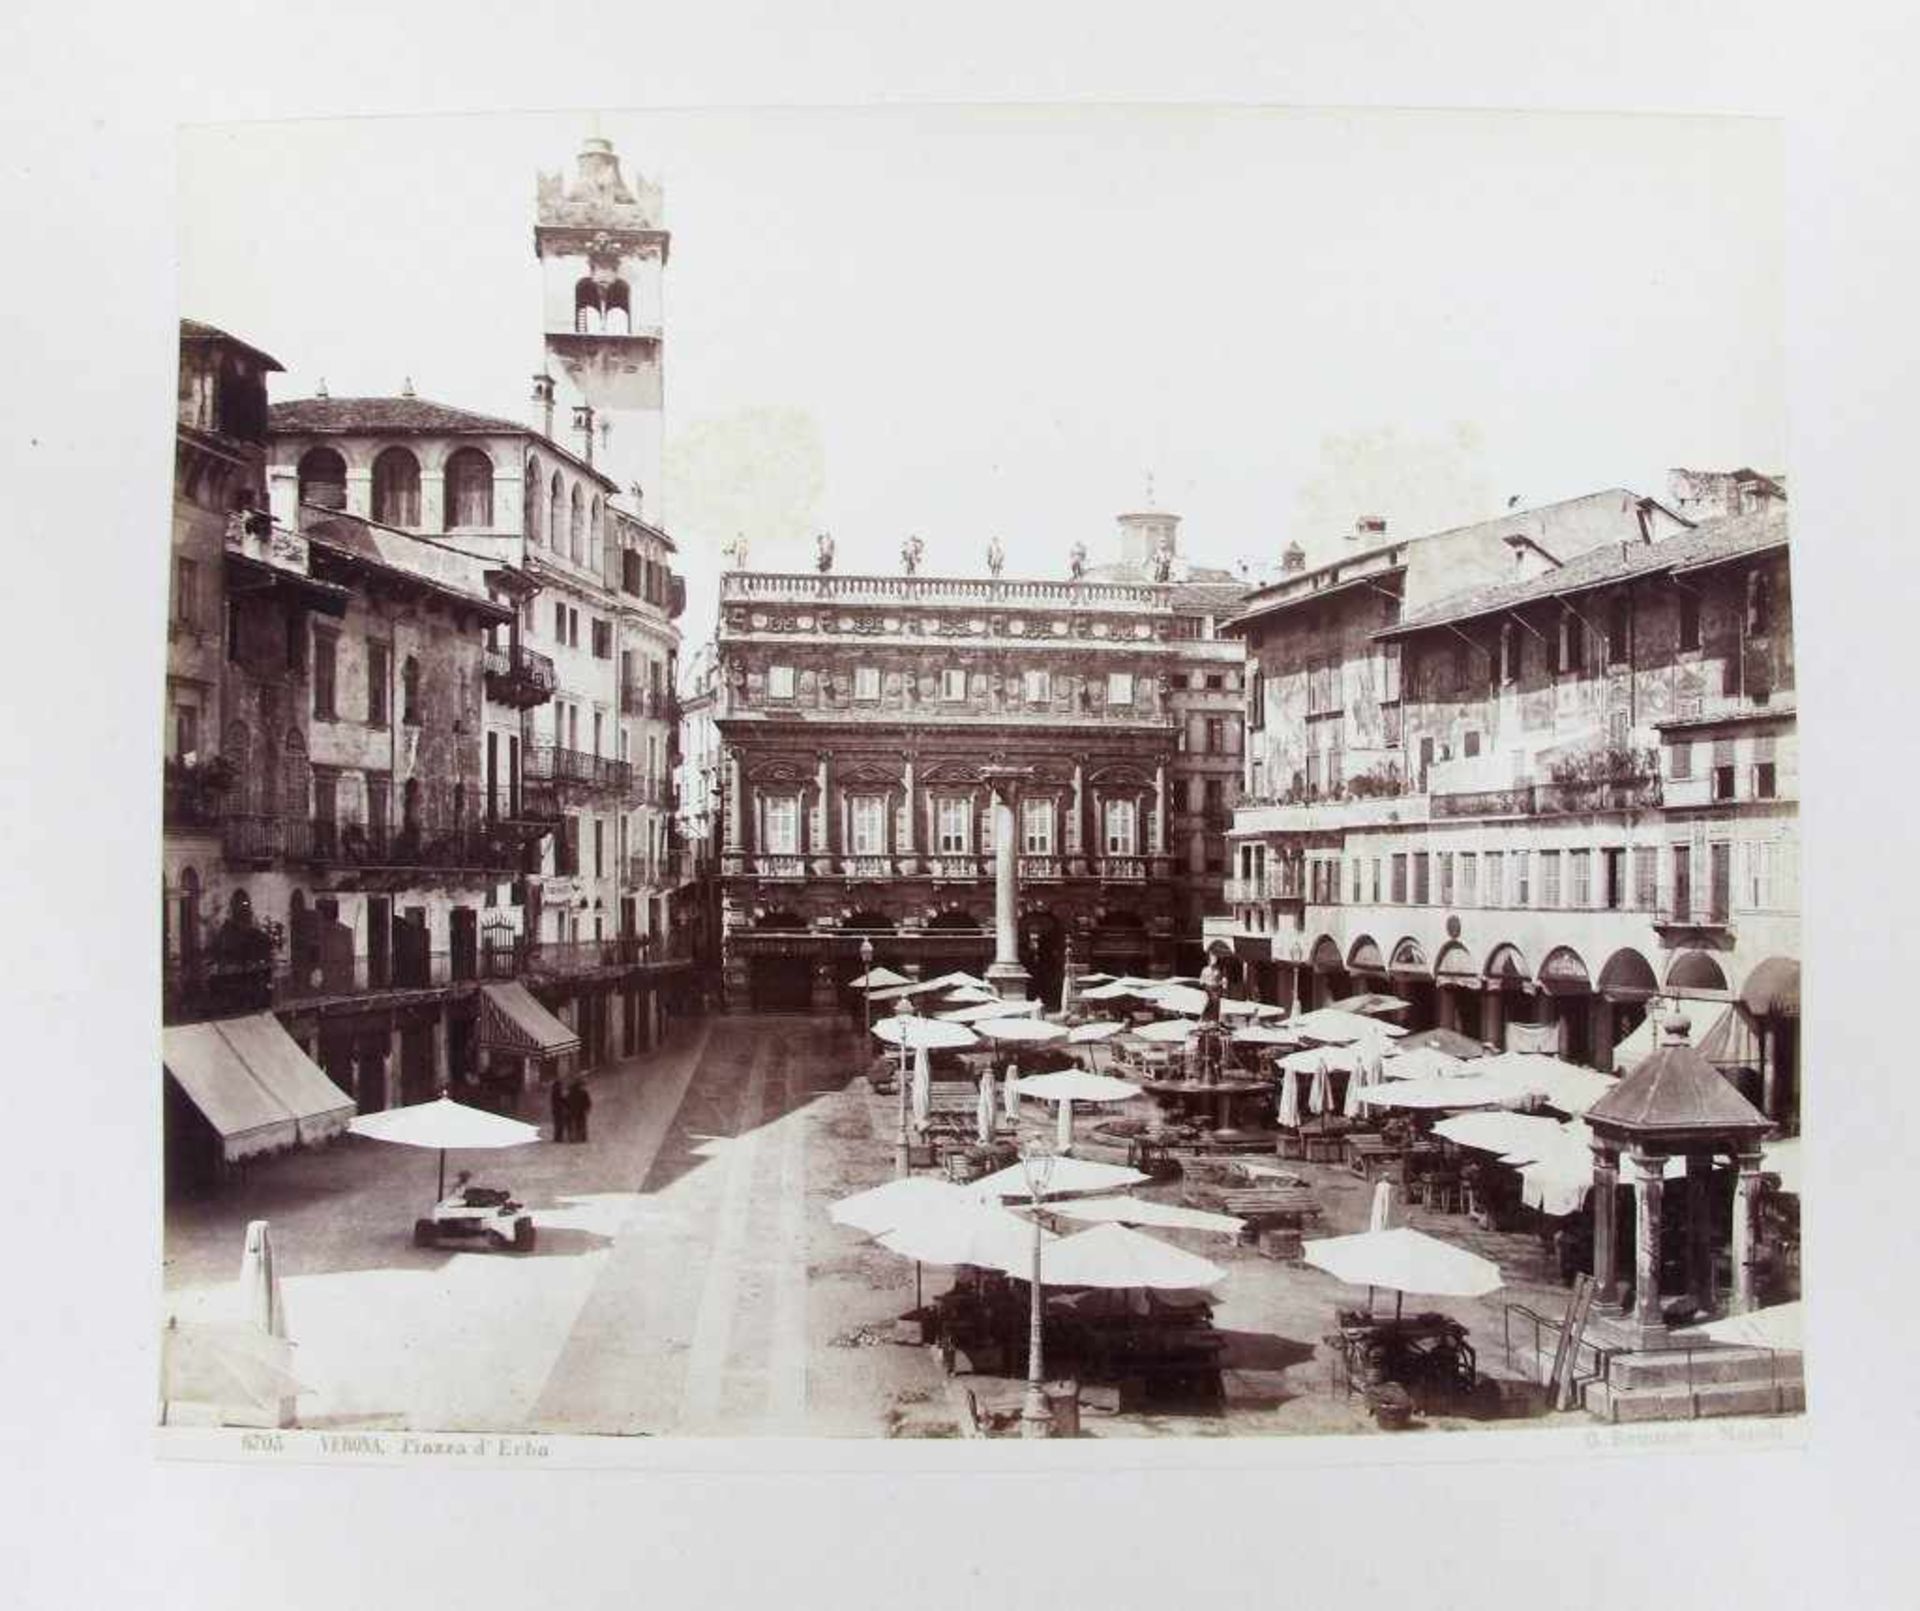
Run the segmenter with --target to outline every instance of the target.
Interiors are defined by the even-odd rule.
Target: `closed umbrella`
[[[1150,1177],[1130,1167],[1068,1157],[1055,1160],[1042,1188],[1043,1195],[1050,1198],[1111,1191],[1145,1181]],[[985,1198],[1028,1199],[1032,1190],[1025,1168],[1017,1163],[986,1177],[968,1189]]]
[[[1126,1195],[1075,1200],[1047,1205],[1046,1213],[1091,1223],[1114,1223],[1205,1231],[1237,1237],[1245,1228],[1245,1221],[1237,1217]]]
[[[1297,1131],[1301,1128],[1302,1119],[1298,1075],[1283,1066],[1279,1074],[1280,1093],[1276,1120],[1281,1128]]]
[[[1391,1181],[1383,1179],[1376,1183],[1370,1205],[1369,1232],[1383,1231],[1390,1228],[1393,1197],[1393,1186]]]
[[[286,1318],[268,1221],[255,1219],[246,1226],[239,1276],[240,1294],[244,1319],[265,1335],[283,1339],[287,1336]],[[293,1396],[289,1394],[276,1399],[273,1426],[282,1427],[293,1425],[296,1408]]]
[[[445,1163],[448,1150],[496,1149],[533,1143],[541,1139],[539,1127],[457,1103],[443,1096],[433,1101],[357,1116],[350,1121],[349,1129],[354,1133],[385,1142],[437,1150],[439,1154],[439,1181],[435,1202],[445,1197]]]
[[[1338,1237],[1309,1240],[1303,1244],[1304,1261],[1331,1274],[1348,1285],[1390,1289],[1396,1292],[1396,1314],[1406,1293],[1430,1296],[1480,1296],[1499,1289],[1504,1283],[1499,1267],[1487,1259],[1405,1226]]]
[[[991,1143],[994,1134],[995,1118],[994,1082],[992,1068],[990,1063],[983,1068],[980,1076],[976,1115],[976,1133],[979,1144],[985,1146]]]
[[[1017,1064],[1011,1062],[1006,1065],[1003,1083],[1004,1103],[1007,1118],[1011,1121],[1017,1121],[1020,1113],[1021,1085]]]
[[[1309,1109],[1316,1115],[1324,1114],[1331,1108],[1331,1071],[1328,1058],[1322,1056],[1315,1066],[1309,1100]]]
[[[927,1047],[923,1045],[915,1050],[911,1096],[911,1111],[916,1126],[924,1129],[930,1121],[931,1111],[931,1077],[930,1056]]]
[[[1057,1153],[1063,1156],[1071,1154],[1074,1138],[1072,1112],[1072,1104],[1070,1100],[1064,1100],[1058,1103],[1056,1111],[1056,1129],[1055,1148]]]
[[[1225,1272],[1211,1262],[1114,1222],[1061,1239],[1049,1249],[1045,1268],[1048,1285],[1068,1287],[1080,1286],[1110,1289],[1192,1289],[1208,1287],[1224,1279]]]

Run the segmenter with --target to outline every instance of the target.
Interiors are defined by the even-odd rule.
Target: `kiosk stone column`
[[[1635,1321],[1643,1333],[1661,1331],[1664,1327],[1660,1285],[1662,1214],[1665,1156],[1636,1153],[1632,1157],[1637,1187],[1636,1284]]]
[[[1733,1271],[1732,1313],[1747,1313],[1756,1306],[1757,1209],[1762,1158],[1758,1150],[1736,1153],[1737,1174],[1734,1197],[1731,1252]]]

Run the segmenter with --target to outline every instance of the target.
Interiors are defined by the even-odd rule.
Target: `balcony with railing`
[[[986,876],[990,863],[979,856],[944,854],[929,858],[927,865],[931,877],[937,882],[977,882]]]
[[[368,824],[358,821],[231,813],[220,820],[224,856],[231,863],[263,865],[278,861],[300,862],[320,867],[456,872],[508,872],[518,864],[521,838],[500,824],[466,824],[443,827]]]
[[[550,744],[530,744],[522,749],[522,779],[565,785],[589,791],[624,791],[631,786],[632,768],[629,762]]]
[[[1478,818],[1531,817],[1658,810],[1662,803],[1661,781],[1657,775],[1646,775],[1517,784],[1506,788],[1443,793],[1436,791],[1431,797],[1431,815],[1436,821]]]
[[[755,876],[772,879],[804,879],[807,875],[807,866],[805,858],[797,855],[763,855],[751,858],[751,869]]]
[[[1130,883],[1144,882],[1148,875],[1148,858],[1143,856],[1111,855],[1098,858],[1097,869],[1098,876],[1102,882]]]
[[[549,656],[521,645],[488,649],[484,653],[485,691],[489,699],[516,709],[532,708],[550,700],[557,689],[556,667]]]
[[[1030,855],[1019,858],[1019,879],[1024,883],[1047,882],[1059,882],[1065,875],[1066,862],[1060,857],[1049,855]]]
[[[624,799],[629,805],[650,806],[661,809],[670,809],[675,803],[675,786],[671,775],[635,772],[623,792]]]

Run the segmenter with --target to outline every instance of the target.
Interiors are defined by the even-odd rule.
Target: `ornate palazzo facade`
[[[994,954],[994,812],[989,776],[1013,769],[1020,953],[1036,992],[1056,1001],[1067,969],[1171,973],[1183,942],[1199,943],[1185,890],[1194,858],[1173,842],[1183,729],[1175,691],[1192,685],[1199,662],[1237,664],[1239,650],[1181,608],[1180,584],[732,573],[723,575],[715,717],[723,748],[721,873],[724,974],[730,1004],[774,1010],[828,1005],[869,944],[877,961],[907,974],[985,968]]]

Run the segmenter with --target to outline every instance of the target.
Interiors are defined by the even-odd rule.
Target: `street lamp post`
[[[1044,1438],[1052,1436],[1053,1422],[1044,1387],[1042,1248],[1043,1229],[1038,1211],[1053,1170],[1054,1156],[1036,1143],[1021,1150],[1020,1158],[1033,1211],[1033,1237],[1031,1247],[1029,1343],[1027,1382],[1021,1414],[1021,1435],[1025,1438]]]
[[[911,1050],[903,1034],[900,1046],[901,1065],[898,1080],[898,1129],[896,1143],[896,1177],[905,1179],[911,1171],[911,1143],[909,1129],[908,1087]],[[909,999],[903,996],[896,999],[893,1011],[898,1024],[914,1015],[914,1009]]]
[[[863,938],[859,948],[863,971],[862,989],[864,1017],[864,1028],[869,1038],[871,1034],[871,984],[863,977],[871,972],[874,960],[874,948],[870,938]],[[863,1047],[868,1043],[863,1042]]]

